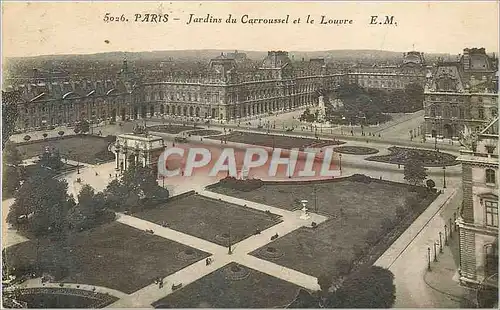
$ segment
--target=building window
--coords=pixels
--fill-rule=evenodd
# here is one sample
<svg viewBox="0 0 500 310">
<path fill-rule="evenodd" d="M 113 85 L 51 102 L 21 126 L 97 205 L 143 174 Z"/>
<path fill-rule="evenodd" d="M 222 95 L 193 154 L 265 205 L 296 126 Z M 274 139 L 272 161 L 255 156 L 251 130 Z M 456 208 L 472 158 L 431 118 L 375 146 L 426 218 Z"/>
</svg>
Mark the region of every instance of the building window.
<svg viewBox="0 0 500 310">
<path fill-rule="evenodd" d="M 498 114 L 498 111 L 496 107 L 492 108 L 491 109 L 491 114 L 493 118 L 496 118 Z"/>
<path fill-rule="evenodd" d="M 496 201 L 485 201 L 484 204 L 485 204 L 486 212 L 486 224 L 487 226 L 498 227 L 498 202 Z"/>
<path fill-rule="evenodd" d="M 484 108 L 480 107 L 479 109 L 478 107 L 478 115 L 479 119 L 484 119 Z"/>
<path fill-rule="evenodd" d="M 486 169 L 486 183 L 493 184 L 497 183 L 496 182 L 496 175 L 495 170 L 491 169 Z"/>
<path fill-rule="evenodd" d="M 459 117 L 460 119 L 464 119 L 465 117 L 465 112 L 463 108 L 461 106 L 459 109 Z"/>
</svg>

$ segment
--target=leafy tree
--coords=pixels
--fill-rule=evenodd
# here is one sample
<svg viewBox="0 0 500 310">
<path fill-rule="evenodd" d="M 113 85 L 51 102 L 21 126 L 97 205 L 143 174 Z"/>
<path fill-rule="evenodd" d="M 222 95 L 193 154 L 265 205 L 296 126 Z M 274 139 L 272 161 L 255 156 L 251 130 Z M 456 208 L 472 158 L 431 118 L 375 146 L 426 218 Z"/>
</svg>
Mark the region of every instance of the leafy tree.
<svg viewBox="0 0 500 310">
<path fill-rule="evenodd" d="M 69 229 L 72 230 L 81 231 L 98 225 L 111 220 L 114 218 L 114 213 L 107 210 L 107 201 L 103 192 L 95 193 L 94 189 L 89 185 L 84 185 L 80 191 L 78 198 L 78 204 L 68 212 L 67 220 Z"/>
<path fill-rule="evenodd" d="M 144 167 L 140 165 L 130 165 L 124 173 L 119 181 L 114 180 L 109 184 L 105 191 L 105 194 L 109 202 L 110 208 L 117 210 L 129 210 L 139 206 L 163 200 L 169 197 L 169 193 L 170 192 L 157 184 L 157 175 L 156 171 L 149 167 Z"/>
<path fill-rule="evenodd" d="M 75 133 L 81 132 L 82 133 L 86 133 L 90 131 L 90 123 L 86 120 L 81 120 L 81 121 L 77 123 L 74 129 Z M 76 131 L 77 129 L 78 131 L 78 132 Z"/>
<path fill-rule="evenodd" d="M 2 150 L 4 149 L 6 144 L 10 137 L 15 131 L 15 125 L 18 115 L 17 105 L 21 100 L 21 91 L 12 91 L 6 92 L 2 91 Z"/>
<path fill-rule="evenodd" d="M 32 138 L 31 137 L 30 135 L 25 135 L 23 139 L 27 142 L 28 141 Z"/>
<path fill-rule="evenodd" d="M 432 179 L 428 179 L 426 182 L 426 186 L 430 189 L 431 189 L 435 188 L 436 184 L 435 183 Z"/>
<path fill-rule="evenodd" d="M 67 194 L 67 181 L 54 179 L 45 169 L 41 168 L 23 183 L 20 188 L 15 194 L 15 201 L 11 206 L 7 217 L 7 221 L 18 229 L 30 232 L 36 236 L 46 235 L 52 233 L 59 233 L 63 231 L 65 227 L 65 220 L 67 212 L 74 204 L 73 198 Z"/>
<path fill-rule="evenodd" d="M 47 149 L 41 156 L 39 164 L 43 167 L 46 167 L 56 171 L 62 168 L 63 164 L 59 151 L 55 149 L 49 150 L 51 149 Z"/>
<path fill-rule="evenodd" d="M 58 135 L 62 137 L 65 133 L 64 131 L 60 130 L 59 132 L 58 130 Z"/>
<path fill-rule="evenodd" d="M 76 126 L 75 126 L 73 130 L 75 134 L 79 134 L 81 130 L 81 129 L 78 125 Z"/>
<path fill-rule="evenodd" d="M 404 180 L 408 181 L 410 184 L 415 185 L 422 183 L 427 176 L 427 170 L 424 166 L 422 160 L 416 156 L 408 158 L 404 167 Z"/>
<path fill-rule="evenodd" d="M 415 83 L 411 83 L 407 85 L 406 86 L 404 91 L 406 96 L 408 100 L 410 112 L 416 111 L 421 109 L 423 108 L 424 94 L 424 88 L 420 85 Z"/>
<path fill-rule="evenodd" d="M 394 277 L 392 273 L 387 269 L 376 266 L 371 266 L 362 269 L 352 274 L 344 280 L 341 287 L 328 296 L 325 306 L 329 308 L 391 308 L 395 300 L 395 292 Z"/>
<path fill-rule="evenodd" d="M 47 138 L 48 134 L 47 133 L 43 133 L 42 135 L 44 139 Z"/>
<path fill-rule="evenodd" d="M 11 142 L 7 142 L 4 148 L 2 154 L 3 160 L 2 164 L 3 168 L 2 175 L 2 189 L 5 194 L 9 195 L 14 193 L 19 187 L 21 182 L 24 175 L 24 167 L 20 165 L 22 161 L 21 155 L 15 145 Z"/>
</svg>

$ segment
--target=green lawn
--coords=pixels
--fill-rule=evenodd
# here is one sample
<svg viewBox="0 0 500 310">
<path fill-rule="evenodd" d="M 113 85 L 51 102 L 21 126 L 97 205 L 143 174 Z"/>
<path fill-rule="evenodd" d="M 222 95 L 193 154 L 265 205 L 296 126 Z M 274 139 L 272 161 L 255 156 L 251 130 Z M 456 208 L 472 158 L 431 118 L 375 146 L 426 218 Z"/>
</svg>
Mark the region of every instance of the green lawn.
<svg viewBox="0 0 500 310">
<path fill-rule="evenodd" d="M 292 210 L 301 208 L 300 200 L 305 199 L 309 201 L 308 207 L 313 213 L 316 205 L 318 213 L 328 216 L 329 220 L 321 224 L 316 228 L 301 228 L 253 252 L 255 256 L 266 259 L 265 251 L 268 246 L 274 247 L 284 255 L 272 259 L 273 262 L 315 276 L 319 276 L 325 273 L 335 271 L 336 264 L 341 260 L 353 261 L 357 257 L 360 250 L 367 252 L 372 249 L 373 244 L 367 241 L 367 235 L 375 235 L 381 237 L 386 233 L 382 228 L 383 223 L 389 219 L 395 223 L 400 223 L 396 219 L 396 211 L 398 207 L 404 208 L 408 214 L 412 213 L 406 204 L 407 197 L 417 197 L 409 185 L 375 179 L 371 179 L 367 182 L 356 181 L 356 178 L 350 177 L 320 182 L 280 182 L 264 182 L 263 187 L 247 192 L 214 186 L 210 190 L 224 194 L 288 210 Z M 376 253 L 370 260 L 383 253 L 392 242 L 391 238 L 376 245 Z M 434 199 L 436 195 L 430 195 L 425 199 L 420 201 L 419 209 L 415 216 L 427 207 Z M 393 234 L 400 234 L 411 222 L 400 224 Z M 313 195 L 316 187 L 316 196 Z"/>
<path fill-rule="evenodd" d="M 193 194 L 171 199 L 170 201 L 153 209 L 134 214 L 133 216 L 162 225 L 164 221 L 169 228 L 224 246 L 228 245 L 226 236 L 222 235 L 231 233 L 231 239 L 234 244 L 254 234 L 257 229 L 264 230 L 278 223 L 279 219 L 275 220 L 268 215 L 261 211 L 232 204 L 198 195 L 193 193 Z"/>
<path fill-rule="evenodd" d="M 82 135 L 78 136 L 70 136 L 59 138 L 52 138 L 44 140 L 30 141 L 17 144 L 17 146 L 23 159 L 31 158 L 43 154 L 47 148 L 59 150 L 62 158 L 67 158 L 71 160 L 78 161 L 85 163 L 94 164 L 100 162 L 105 162 L 114 160 L 115 156 L 112 152 L 108 151 L 108 145 L 114 141 L 112 138 L 102 137 L 87 135 Z"/>
<path fill-rule="evenodd" d="M 6 251 L 7 263 L 19 270 L 23 269 L 32 270 L 38 261 L 42 270 L 56 270 L 62 272 L 62 282 L 77 283 L 108 287 L 127 293 L 131 293 L 152 283 L 155 277 L 165 277 L 197 261 L 209 256 L 208 254 L 167 239 L 159 237 L 117 222 L 113 222 L 60 240 L 52 240 L 44 239 L 39 241 L 33 240 L 9 247 Z M 196 259 L 192 261 L 186 261 L 178 258 L 178 253 L 191 248 L 196 254 Z"/>
<path fill-rule="evenodd" d="M 230 263 L 214 272 L 159 300 L 152 305 L 156 308 L 267 308 L 282 307 L 288 305 L 295 297 L 300 287 L 288 282 L 273 277 L 253 269 L 243 266 L 249 273 L 248 277 L 240 280 L 232 280 L 227 278 L 228 269 L 235 265 L 235 263 Z"/>
</svg>

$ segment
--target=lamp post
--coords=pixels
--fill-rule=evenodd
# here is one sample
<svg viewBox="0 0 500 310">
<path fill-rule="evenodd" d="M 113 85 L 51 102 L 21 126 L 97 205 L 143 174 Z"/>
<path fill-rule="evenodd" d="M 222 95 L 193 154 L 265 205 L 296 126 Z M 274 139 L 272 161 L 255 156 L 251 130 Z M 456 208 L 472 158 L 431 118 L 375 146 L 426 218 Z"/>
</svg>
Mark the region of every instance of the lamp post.
<svg viewBox="0 0 500 310">
<path fill-rule="evenodd" d="M 446 188 L 446 166 L 443 166 L 443 188 Z"/>
<path fill-rule="evenodd" d="M 317 214 L 317 199 L 316 186 L 313 187 L 314 201 L 314 209 Z"/>
<path fill-rule="evenodd" d="M 233 252 L 232 251 L 231 236 L 231 229 L 229 226 L 229 231 L 228 235 L 229 233 L 228 248 L 228 253 L 230 256 Z"/>
<path fill-rule="evenodd" d="M 439 241 L 440 253 L 443 253 L 442 240 L 442 232 L 439 232 Z"/>
<path fill-rule="evenodd" d="M 436 250 L 437 243 L 435 242 L 433 243 L 434 253 L 434 262 L 438 262 L 437 257 L 437 248 Z"/>
<path fill-rule="evenodd" d="M 449 222 L 449 234 L 451 240 L 452 234 L 452 220 L 450 217 Z"/>
<path fill-rule="evenodd" d="M 456 212 L 454 212 L 453 215 L 454 226 L 454 230 L 457 231 L 456 218 Z"/>
<path fill-rule="evenodd" d="M 448 235 L 447 230 L 447 226 L 445 223 L 444 227 L 445 231 L 444 236 L 445 234 L 445 245 L 448 245 Z"/>
<path fill-rule="evenodd" d="M 342 158 L 342 154 L 340 152 L 339 155 L 339 168 L 341 172 L 342 170 L 342 160 L 341 162 Z"/>
<path fill-rule="evenodd" d="M 428 271 L 431 271 L 431 250 L 429 246 L 427 250 L 428 254 L 427 252 L 428 256 L 427 254 L 428 258 Z"/>
</svg>

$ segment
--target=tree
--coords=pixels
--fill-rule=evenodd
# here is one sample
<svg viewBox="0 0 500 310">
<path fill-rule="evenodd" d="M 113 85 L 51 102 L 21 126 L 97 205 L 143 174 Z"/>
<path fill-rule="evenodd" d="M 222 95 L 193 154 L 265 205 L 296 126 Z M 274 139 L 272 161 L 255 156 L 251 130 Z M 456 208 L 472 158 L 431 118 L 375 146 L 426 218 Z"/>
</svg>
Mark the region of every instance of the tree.
<svg viewBox="0 0 500 310">
<path fill-rule="evenodd" d="M 4 149 L 6 144 L 10 137 L 15 131 L 15 124 L 17 120 L 18 116 L 17 104 L 21 101 L 21 91 L 7 91 L 9 92 L 2 91 L 2 150 Z"/>
<path fill-rule="evenodd" d="M 63 136 L 65 132 L 61 130 L 59 132 L 58 130 L 58 134 L 61 138 Z"/>
<path fill-rule="evenodd" d="M 6 221 L 18 229 L 30 232 L 36 236 L 62 232 L 65 227 L 65 220 L 67 212 L 74 204 L 73 198 L 67 194 L 67 181 L 54 179 L 45 169 L 41 168 L 26 180 L 15 194 L 15 201 L 11 206 Z"/>
<path fill-rule="evenodd" d="M 427 176 L 426 168 L 425 168 L 421 159 L 417 155 L 412 157 L 408 158 L 405 164 L 404 169 L 404 180 L 408 181 L 410 184 L 415 185 L 422 183 Z"/>
<path fill-rule="evenodd" d="M 16 146 L 11 142 L 7 142 L 3 150 L 3 160 L 2 164 L 3 168 L 2 175 L 2 189 L 4 192 L 4 194 L 13 194 L 19 187 L 23 177 L 24 173 L 24 167 L 21 166 L 22 160 L 21 156 Z"/>
<path fill-rule="evenodd" d="M 391 308 L 395 300 L 395 292 L 394 277 L 392 273 L 387 269 L 376 266 L 370 266 L 353 273 L 343 281 L 342 286 L 333 293 L 328 296 L 325 306 L 329 308 Z"/>
<path fill-rule="evenodd" d="M 78 204 L 69 211 L 67 217 L 68 227 L 70 230 L 81 231 L 96 226 L 114 219 L 114 213 L 106 209 L 107 203 L 104 193 L 101 192 L 95 193 L 94 189 L 89 185 L 84 185 L 80 191 L 78 198 Z"/>
<path fill-rule="evenodd" d="M 430 189 L 432 189 L 436 186 L 435 182 L 431 179 L 428 179 L 426 182 L 426 186 Z"/>
<path fill-rule="evenodd" d="M 424 94 L 424 88 L 420 85 L 415 83 L 411 83 L 407 85 L 406 86 L 404 91 L 409 104 L 408 109 L 409 107 L 409 112 L 413 112 L 419 110 L 423 108 Z"/>
<path fill-rule="evenodd" d="M 79 126 L 77 126 L 79 125 L 75 126 L 73 130 L 75 134 L 79 134 L 81 130 Z"/>
<path fill-rule="evenodd" d="M 90 125 L 88 121 L 86 120 L 81 120 L 81 121 L 77 123 L 74 129 L 75 133 L 81 132 L 82 133 L 86 133 L 90 131 Z M 78 131 L 78 132 L 76 131 L 77 129 Z"/>
<path fill-rule="evenodd" d="M 30 135 L 25 135 L 23 139 L 27 142 L 28 141 L 32 138 L 31 137 Z"/>
<path fill-rule="evenodd" d="M 47 133 L 43 133 L 42 135 L 44 139 L 46 139 L 48 135 Z"/>
<path fill-rule="evenodd" d="M 149 167 L 144 167 L 140 165 L 130 165 L 124 173 L 119 181 L 114 180 L 106 187 L 105 194 L 109 203 L 110 207 L 116 210 L 131 209 L 142 205 L 154 203 L 157 201 L 161 201 L 169 197 L 169 193 L 168 190 L 158 185 L 157 180 L 157 173 Z"/>
<path fill-rule="evenodd" d="M 56 171 L 62 168 L 64 164 L 63 165 L 59 151 L 56 149 L 47 149 L 41 156 L 39 164 L 43 167 L 47 167 L 55 171 Z"/>
</svg>

